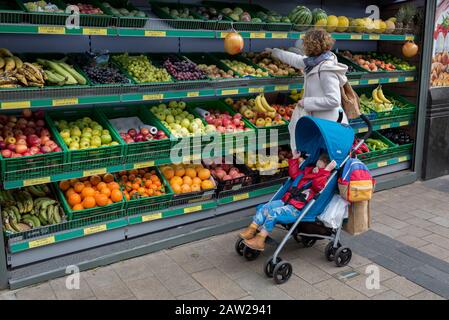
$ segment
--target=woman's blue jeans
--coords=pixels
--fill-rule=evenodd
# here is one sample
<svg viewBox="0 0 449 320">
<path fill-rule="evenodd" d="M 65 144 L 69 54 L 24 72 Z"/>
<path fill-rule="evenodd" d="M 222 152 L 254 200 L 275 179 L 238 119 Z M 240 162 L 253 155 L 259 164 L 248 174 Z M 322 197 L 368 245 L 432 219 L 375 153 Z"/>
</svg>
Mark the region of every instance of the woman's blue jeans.
<svg viewBox="0 0 449 320">
<path fill-rule="evenodd" d="M 257 206 L 256 211 L 257 209 L 253 222 L 268 232 L 271 233 L 274 228 L 276 224 L 290 224 L 295 222 L 301 212 L 295 208 L 291 205 L 285 205 L 283 201 L 278 200 Z"/>
</svg>

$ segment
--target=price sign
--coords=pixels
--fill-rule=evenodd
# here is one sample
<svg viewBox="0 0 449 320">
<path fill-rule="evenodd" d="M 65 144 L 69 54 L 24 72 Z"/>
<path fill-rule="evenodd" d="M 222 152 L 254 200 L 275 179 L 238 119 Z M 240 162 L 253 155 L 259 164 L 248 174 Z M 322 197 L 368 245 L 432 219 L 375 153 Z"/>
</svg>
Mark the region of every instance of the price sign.
<svg viewBox="0 0 449 320">
<path fill-rule="evenodd" d="M 222 90 L 221 95 L 234 95 L 239 94 L 239 90 L 237 89 L 229 89 L 227 90 Z"/>
<path fill-rule="evenodd" d="M 162 213 L 153 213 L 155 214 L 151 214 L 142 216 L 142 222 L 147 222 L 160 219 L 162 218 Z"/>
<path fill-rule="evenodd" d="M 196 206 L 184 208 L 184 212 L 185 214 L 195 212 L 200 211 L 202 210 L 202 206 L 200 205 L 198 206 Z"/>
<path fill-rule="evenodd" d="M 264 92 L 264 87 L 260 87 L 256 88 L 249 88 L 249 93 L 260 93 Z"/>
<path fill-rule="evenodd" d="M 13 102 L 5 102 L 1 103 L 1 108 L 4 109 L 17 109 L 30 108 L 31 104 L 31 102 L 29 101 L 17 101 Z"/>
<path fill-rule="evenodd" d="M 197 91 L 195 92 L 189 92 L 187 93 L 187 97 L 199 97 L 200 95 L 201 94 Z"/>
<path fill-rule="evenodd" d="M 135 169 L 140 169 L 154 166 L 155 164 L 155 162 L 153 161 L 149 161 L 147 162 L 143 162 L 134 164 L 133 167 Z"/>
<path fill-rule="evenodd" d="M 286 39 L 288 38 L 288 34 L 286 33 L 272 33 L 271 37 L 274 39 Z"/>
<path fill-rule="evenodd" d="M 23 185 L 25 186 L 29 186 L 34 185 L 43 184 L 51 182 L 51 177 L 42 177 L 40 178 L 36 178 L 32 179 L 24 180 Z"/>
<path fill-rule="evenodd" d="M 149 94 L 147 95 L 143 95 L 143 98 L 142 99 L 146 101 L 151 100 L 160 100 L 164 99 L 164 94 Z"/>
<path fill-rule="evenodd" d="M 55 237 L 53 236 L 49 237 L 48 237 L 32 241 L 28 242 L 29 248 L 34 248 L 43 246 L 55 243 Z"/>
<path fill-rule="evenodd" d="M 101 169 L 97 169 L 87 170 L 83 172 L 83 176 L 86 177 L 95 175 L 99 175 L 107 173 L 107 169 L 105 168 L 99 168 Z"/>
<path fill-rule="evenodd" d="M 164 31 L 145 31 L 145 36 L 152 37 L 166 37 L 166 32 Z"/>
<path fill-rule="evenodd" d="M 66 98 L 62 99 L 56 99 L 52 101 L 52 106 L 59 106 L 74 105 L 78 104 L 78 98 Z"/>
<path fill-rule="evenodd" d="M 107 35 L 107 29 L 103 28 L 83 28 L 83 35 Z"/>
<path fill-rule="evenodd" d="M 287 85 L 277 85 L 279 86 L 275 86 L 275 91 L 287 91 L 289 90 L 289 86 Z"/>
<path fill-rule="evenodd" d="M 57 27 L 45 26 L 42 26 L 38 27 L 38 33 L 41 34 L 65 34 L 65 27 Z"/>
<path fill-rule="evenodd" d="M 360 34 L 351 34 L 350 39 L 353 40 L 360 40 L 362 39 L 362 35 Z"/>
<path fill-rule="evenodd" d="M 369 81 L 368 79 L 368 84 L 375 84 L 379 83 L 379 79 L 370 79 Z"/>
<path fill-rule="evenodd" d="M 263 32 L 251 32 L 250 34 L 250 38 L 261 39 L 266 37 L 266 34 Z"/>
<path fill-rule="evenodd" d="M 105 231 L 107 230 L 107 228 L 106 224 L 102 224 L 104 225 L 100 225 L 86 228 L 85 227 L 83 231 L 84 235 L 89 235 Z"/>
<path fill-rule="evenodd" d="M 378 168 L 387 166 L 388 164 L 388 162 L 386 161 L 381 161 L 383 162 L 378 162 L 377 165 Z"/>
<path fill-rule="evenodd" d="M 249 197 L 249 193 L 245 193 L 243 194 L 236 195 L 233 197 L 233 201 L 238 201 L 246 199 L 250 198 Z"/>
</svg>

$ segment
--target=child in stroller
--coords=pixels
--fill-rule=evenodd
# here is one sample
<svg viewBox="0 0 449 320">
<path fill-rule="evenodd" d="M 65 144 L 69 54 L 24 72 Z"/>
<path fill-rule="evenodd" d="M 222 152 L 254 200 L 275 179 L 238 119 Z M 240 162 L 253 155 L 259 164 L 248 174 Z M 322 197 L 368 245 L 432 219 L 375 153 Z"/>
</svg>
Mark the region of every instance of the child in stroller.
<svg viewBox="0 0 449 320">
<path fill-rule="evenodd" d="M 304 160 L 303 156 L 297 155 L 293 158 L 289 160 L 289 174 L 291 179 L 295 181 L 291 187 L 280 200 L 274 201 L 258 206 L 257 211 L 252 223 L 244 231 L 240 233 L 240 237 L 244 240 L 245 245 L 254 250 L 263 251 L 265 247 L 265 241 L 273 229 L 276 224 L 291 224 L 297 219 L 301 212 L 300 210 L 320 191 L 324 188 L 332 170 L 336 167 L 336 161 L 330 161 L 328 154 L 323 152 L 320 156 L 315 166 L 308 166 L 301 170 L 300 167 Z M 256 232 L 260 229 L 260 232 Z"/>
</svg>

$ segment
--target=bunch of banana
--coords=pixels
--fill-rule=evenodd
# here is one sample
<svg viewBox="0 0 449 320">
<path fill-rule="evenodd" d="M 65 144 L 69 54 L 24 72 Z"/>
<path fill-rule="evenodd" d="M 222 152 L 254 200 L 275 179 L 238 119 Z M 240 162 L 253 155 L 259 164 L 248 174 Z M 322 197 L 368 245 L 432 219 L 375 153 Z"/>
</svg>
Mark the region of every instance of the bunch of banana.
<svg viewBox="0 0 449 320">
<path fill-rule="evenodd" d="M 14 206 L 18 208 L 18 212 L 22 215 L 30 212 L 33 210 L 33 199 L 30 193 L 26 191 L 15 191 L 13 194 L 14 198 L 16 202 Z"/>
<path fill-rule="evenodd" d="M 32 194 L 33 196 L 38 197 L 44 197 L 50 194 L 51 192 L 50 188 L 46 185 L 44 184 L 42 185 L 36 185 L 30 186 L 25 188 L 25 190 Z"/>
<path fill-rule="evenodd" d="M 264 95 L 262 94 L 261 94 L 257 96 L 255 100 L 255 110 L 258 112 L 263 113 L 267 116 L 273 119 L 276 115 L 276 110 L 268 104 L 268 103 Z"/>
<path fill-rule="evenodd" d="M 0 190 L 0 206 L 3 207 L 7 207 L 15 204 L 15 200 L 13 196 L 12 191 L 8 190 Z"/>
<path fill-rule="evenodd" d="M 16 69 L 15 73 L 12 74 L 16 77 L 19 83 L 19 84 L 30 87 L 44 87 L 47 77 L 43 69 L 40 65 L 24 62 L 21 68 Z"/>
<path fill-rule="evenodd" d="M 376 105 L 376 107 L 375 111 L 389 111 L 393 109 L 393 105 L 391 101 L 386 98 L 383 93 L 381 85 L 377 86 L 372 92 L 372 96 L 373 100 Z"/>
<path fill-rule="evenodd" d="M 19 86 L 19 82 L 15 74 L 16 70 L 23 66 L 23 61 L 18 57 L 13 55 L 8 49 L 4 48 L 0 48 L 0 88 L 15 88 Z"/>
<path fill-rule="evenodd" d="M 62 220 L 62 214 L 63 216 L 62 210 L 55 200 L 47 197 L 36 198 L 35 201 L 34 209 L 31 213 L 39 219 L 41 225 L 59 224 Z"/>
<path fill-rule="evenodd" d="M 3 223 L 5 230 L 14 233 L 19 232 L 23 232 L 31 230 L 32 226 L 27 223 L 23 222 L 21 222 L 22 218 L 19 212 L 18 213 L 18 208 L 14 206 L 9 206 L 11 207 L 3 208 L 2 213 Z"/>
</svg>

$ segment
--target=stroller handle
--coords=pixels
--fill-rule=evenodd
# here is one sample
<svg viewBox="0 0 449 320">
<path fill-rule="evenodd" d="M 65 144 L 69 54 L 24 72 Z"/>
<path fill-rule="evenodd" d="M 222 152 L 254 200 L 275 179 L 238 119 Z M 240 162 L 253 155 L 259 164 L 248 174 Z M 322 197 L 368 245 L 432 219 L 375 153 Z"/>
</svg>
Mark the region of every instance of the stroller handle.
<svg viewBox="0 0 449 320">
<path fill-rule="evenodd" d="M 361 114 L 360 117 L 366 124 L 368 128 L 368 129 L 367 133 L 363 136 L 363 140 L 365 141 L 371 136 L 372 132 L 372 125 L 370 121 L 366 116 L 367 115 Z"/>
</svg>

